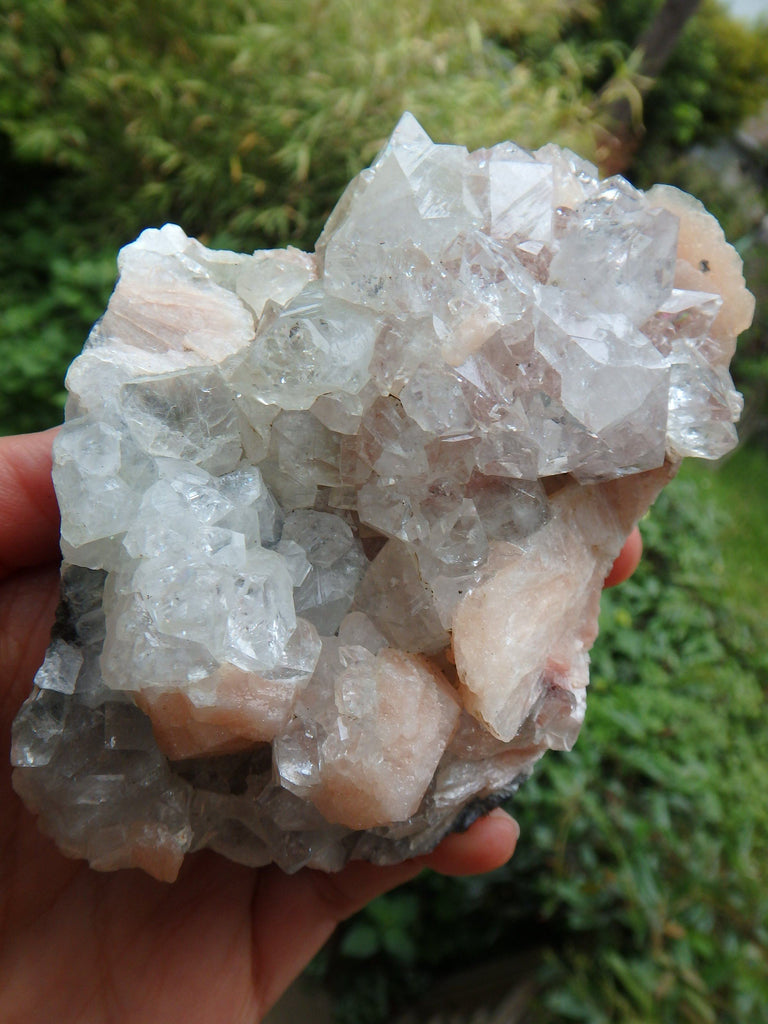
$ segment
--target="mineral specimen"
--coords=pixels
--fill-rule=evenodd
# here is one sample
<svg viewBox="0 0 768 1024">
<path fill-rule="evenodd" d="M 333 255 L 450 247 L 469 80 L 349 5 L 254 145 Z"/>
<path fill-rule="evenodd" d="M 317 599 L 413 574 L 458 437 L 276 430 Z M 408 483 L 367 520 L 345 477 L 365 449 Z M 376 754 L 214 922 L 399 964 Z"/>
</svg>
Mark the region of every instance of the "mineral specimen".
<svg viewBox="0 0 768 1024">
<path fill-rule="evenodd" d="M 531 154 L 508 142 L 472 153 L 459 146 L 435 145 L 407 114 L 378 158 L 346 190 L 311 255 L 290 249 L 243 255 L 209 250 L 173 225 L 145 232 L 119 254 L 119 280 L 106 312 L 68 373 L 67 421 L 55 444 L 54 480 L 62 510 L 62 600 L 50 650 L 13 730 L 14 786 L 64 851 L 104 870 L 135 865 L 164 880 L 175 877 L 185 853 L 207 846 L 245 864 L 338 869 L 351 857 L 388 863 L 422 852 L 516 789 L 546 749 L 570 749 L 581 726 L 601 583 L 628 532 L 685 455 L 718 457 L 733 447 L 740 402 L 726 370 L 737 335 L 752 318 L 737 256 L 698 201 L 664 186 L 643 195 L 620 177 L 599 181 L 594 167 L 551 144 Z"/>
</svg>

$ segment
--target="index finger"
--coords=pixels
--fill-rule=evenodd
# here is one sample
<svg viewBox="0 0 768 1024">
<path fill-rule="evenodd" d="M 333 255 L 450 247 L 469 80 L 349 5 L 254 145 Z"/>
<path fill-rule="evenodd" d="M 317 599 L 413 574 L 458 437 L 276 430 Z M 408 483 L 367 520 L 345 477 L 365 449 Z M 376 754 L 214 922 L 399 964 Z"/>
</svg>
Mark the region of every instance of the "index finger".
<svg viewBox="0 0 768 1024">
<path fill-rule="evenodd" d="M 58 560 L 59 512 L 51 477 L 51 445 L 58 427 L 44 432 L 0 438 L 0 579 L 17 570 Z"/>
<path fill-rule="evenodd" d="M 642 538 L 637 525 L 630 534 L 604 582 L 605 587 L 611 587 L 623 582 L 631 576 L 639 564 L 642 554 Z"/>
</svg>

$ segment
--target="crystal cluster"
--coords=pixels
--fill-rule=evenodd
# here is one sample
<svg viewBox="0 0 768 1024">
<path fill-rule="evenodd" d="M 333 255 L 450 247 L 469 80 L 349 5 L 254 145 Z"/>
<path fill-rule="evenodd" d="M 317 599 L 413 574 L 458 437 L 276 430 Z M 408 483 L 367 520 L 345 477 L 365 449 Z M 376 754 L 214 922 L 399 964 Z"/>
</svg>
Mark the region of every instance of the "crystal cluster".
<svg viewBox="0 0 768 1024">
<path fill-rule="evenodd" d="M 338 869 L 351 857 L 388 863 L 422 852 L 514 791 L 546 749 L 570 749 L 581 725 L 601 584 L 626 535 L 686 454 L 716 458 L 733 447 L 740 402 L 726 369 L 738 334 L 752 317 L 738 258 L 700 203 L 668 187 L 641 194 L 620 177 L 600 181 L 593 166 L 551 144 L 531 154 L 508 142 L 472 153 L 459 146 L 435 145 L 407 114 L 376 161 L 348 186 L 311 255 L 290 248 L 245 255 L 207 249 L 174 225 L 146 231 L 119 254 L 119 279 L 108 307 L 68 375 L 67 421 L 55 444 L 54 480 L 62 511 L 62 599 L 50 649 L 13 729 L 14 786 L 67 855 L 86 857 L 98 870 L 138 865 L 159 878 L 174 879 L 185 853 L 207 846 L 245 864 Z"/>
</svg>

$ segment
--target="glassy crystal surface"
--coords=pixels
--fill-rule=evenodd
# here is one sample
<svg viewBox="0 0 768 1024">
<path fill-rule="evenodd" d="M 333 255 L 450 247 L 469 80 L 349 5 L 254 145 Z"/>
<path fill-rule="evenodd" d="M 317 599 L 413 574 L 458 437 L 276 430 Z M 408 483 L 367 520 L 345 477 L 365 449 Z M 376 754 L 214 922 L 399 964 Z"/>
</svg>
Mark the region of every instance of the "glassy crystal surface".
<svg viewBox="0 0 768 1024">
<path fill-rule="evenodd" d="M 55 442 L 54 479 L 62 511 L 62 599 L 51 646 L 13 729 L 14 785 L 64 851 L 104 870 L 133 866 L 173 880 L 186 853 L 207 846 L 243 864 L 336 870 L 352 857 L 388 864 L 421 853 L 515 791 L 547 749 L 571 749 L 583 718 L 601 584 L 628 533 L 686 454 L 715 459 L 732 447 L 741 403 L 726 370 L 737 337 L 753 313 L 737 259 L 713 218 L 693 199 L 663 186 L 643 194 L 618 177 L 601 182 L 594 167 L 551 144 L 531 154 L 509 142 L 470 154 L 460 146 L 436 145 L 407 113 L 376 161 L 347 187 L 311 255 L 291 249 L 245 254 L 210 251 L 174 225 L 148 230 L 119 254 L 119 279 L 108 308 L 68 373 L 67 422 Z"/>
</svg>

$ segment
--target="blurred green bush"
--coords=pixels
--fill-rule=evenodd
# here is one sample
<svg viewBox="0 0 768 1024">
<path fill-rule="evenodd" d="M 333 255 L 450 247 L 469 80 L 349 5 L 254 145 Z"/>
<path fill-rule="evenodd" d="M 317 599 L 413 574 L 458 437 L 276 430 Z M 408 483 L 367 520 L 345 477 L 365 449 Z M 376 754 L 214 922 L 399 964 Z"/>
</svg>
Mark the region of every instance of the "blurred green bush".
<svg viewBox="0 0 768 1024">
<path fill-rule="evenodd" d="M 117 249 L 147 226 L 177 219 L 190 234 L 243 250 L 291 243 L 310 248 L 348 179 L 370 161 L 404 109 L 411 108 L 438 138 L 459 137 L 473 145 L 519 135 L 533 145 L 557 136 L 578 146 L 588 140 L 588 108 L 577 67 L 542 69 L 514 61 L 492 36 L 503 22 L 533 25 L 541 13 L 555 29 L 587 15 L 589 0 L 540 0 L 534 13 L 524 0 L 406 3 L 309 0 L 212 3 L 207 0 L 83 0 L 77 4 L 46 0 L 31 4 L 0 0 L 0 205 L 4 229 L 0 245 L 0 356 L 9 368 L 0 397 L 0 433 L 46 426 L 61 418 L 63 374 L 108 298 Z"/>
<path fill-rule="evenodd" d="M 0 279 L 0 356 L 9 368 L 0 399 L 0 433 L 45 426 L 61 417 L 63 373 L 107 299 L 116 250 L 146 226 L 173 220 L 207 241 L 246 250 L 289 243 L 310 247 L 347 180 L 371 159 L 403 110 L 411 109 L 435 138 L 478 146 L 510 137 L 530 147 L 554 139 L 590 157 L 593 153 L 592 106 L 597 89 L 626 66 L 633 42 L 650 11 L 640 0 L 600 3 L 590 0 L 369 0 L 363 5 L 350 0 L 232 0 L 222 5 L 203 0 L 80 0 L 76 5 L 59 0 L 0 0 Z M 663 153 L 731 129 L 768 94 L 766 34 L 751 33 L 728 19 L 712 0 L 706 0 L 649 102 L 646 152 Z"/>
</svg>

